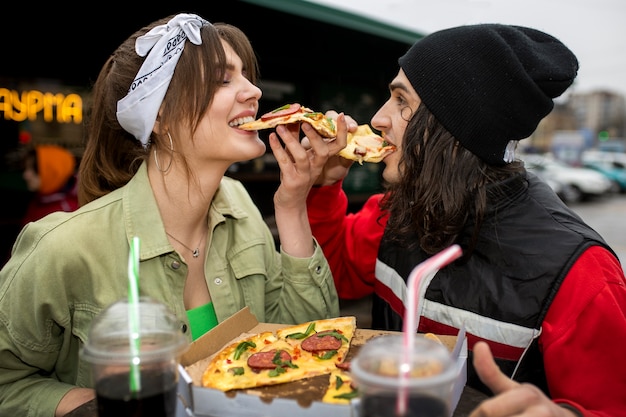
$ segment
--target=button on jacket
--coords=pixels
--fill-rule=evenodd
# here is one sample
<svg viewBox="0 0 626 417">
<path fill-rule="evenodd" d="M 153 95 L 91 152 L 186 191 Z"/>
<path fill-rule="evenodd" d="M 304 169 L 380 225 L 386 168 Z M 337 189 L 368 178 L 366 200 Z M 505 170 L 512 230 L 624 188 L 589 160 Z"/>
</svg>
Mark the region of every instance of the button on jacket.
<svg viewBox="0 0 626 417">
<path fill-rule="evenodd" d="M 91 321 L 102 309 L 127 295 L 129 243 L 134 236 L 140 237 L 139 293 L 165 303 L 180 320 L 180 329 L 192 339 L 182 297 L 188 265 L 169 243 L 149 182 L 145 163 L 127 185 L 104 196 L 71 213 L 55 213 L 25 227 L 16 240 L 12 256 L 0 273 L 0 415 L 14 415 L 27 404 L 29 415 L 52 415 L 59 401 L 72 386 L 91 386 L 89 366 L 79 359 L 79 352 L 87 336 Z M 311 258 L 295 258 L 276 250 L 272 234 L 242 184 L 225 176 L 209 210 L 209 242 L 205 264 L 205 275 L 218 320 L 222 321 L 247 305 L 260 322 L 296 323 L 339 316 L 338 299 L 329 267 L 318 244 Z"/>
</svg>

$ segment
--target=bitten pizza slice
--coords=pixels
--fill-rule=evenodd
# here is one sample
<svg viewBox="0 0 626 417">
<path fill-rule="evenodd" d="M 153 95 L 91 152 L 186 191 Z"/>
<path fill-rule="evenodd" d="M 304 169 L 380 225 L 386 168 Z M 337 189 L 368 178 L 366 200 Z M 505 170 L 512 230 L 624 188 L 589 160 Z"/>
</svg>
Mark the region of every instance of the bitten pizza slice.
<svg viewBox="0 0 626 417">
<path fill-rule="evenodd" d="M 356 161 L 360 163 L 367 162 L 376 163 L 380 162 L 388 155 L 396 150 L 396 147 L 387 143 L 384 138 L 372 131 L 369 125 L 365 124 L 359 126 L 354 133 L 349 133 L 347 139 L 347 146 L 339 152 L 340 156 L 347 159 Z"/>
<path fill-rule="evenodd" d="M 325 116 L 324 114 L 312 110 L 297 103 L 287 104 L 263 115 L 259 119 L 241 124 L 237 128 L 244 130 L 259 130 L 273 128 L 281 124 L 291 124 L 304 122 L 308 123 L 323 137 L 328 138 L 332 138 L 336 137 L 336 125 L 333 119 Z"/>
<path fill-rule="evenodd" d="M 237 128 L 244 130 L 259 130 L 273 128 L 280 124 L 291 124 L 305 122 L 310 124 L 324 138 L 335 138 L 337 134 L 335 121 L 321 113 L 312 110 L 297 103 L 285 105 L 265 114 L 258 119 L 241 124 Z M 382 161 L 384 157 L 395 151 L 396 147 L 387 143 L 381 136 L 373 132 L 369 125 L 365 124 L 359 126 L 355 132 L 347 133 L 347 146 L 338 153 L 343 158 L 356 161 L 360 163 L 367 162 L 377 163 Z"/>
</svg>

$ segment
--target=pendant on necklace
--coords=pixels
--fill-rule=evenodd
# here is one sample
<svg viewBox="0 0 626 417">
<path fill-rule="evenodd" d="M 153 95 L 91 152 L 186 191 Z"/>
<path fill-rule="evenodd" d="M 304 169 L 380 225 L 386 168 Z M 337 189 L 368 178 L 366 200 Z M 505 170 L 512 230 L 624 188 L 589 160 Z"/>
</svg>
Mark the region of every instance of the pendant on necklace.
<svg viewBox="0 0 626 417">
<path fill-rule="evenodd" d="M 199 256 L 199 248 L 195 248 L 197 249 L 193 250 L 192 255 L 194 258 L 198 258 Z"/>
</svg>

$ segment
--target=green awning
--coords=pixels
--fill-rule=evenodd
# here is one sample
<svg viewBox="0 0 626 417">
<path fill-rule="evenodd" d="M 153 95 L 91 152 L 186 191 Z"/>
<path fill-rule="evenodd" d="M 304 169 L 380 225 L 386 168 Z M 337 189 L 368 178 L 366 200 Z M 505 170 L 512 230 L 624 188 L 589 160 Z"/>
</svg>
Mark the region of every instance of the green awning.
<svg viewBox="0 0 626 417">
<path fill-rule="evenodd" d="M 300 0 L 243 0 L 243 1 L 257 5 L 328 23 L 334 24 L 343 27 L 360 31 L 411 45 L 417 40 L 425 35 L 362 16 L 308 1 Z"/>
</svg>

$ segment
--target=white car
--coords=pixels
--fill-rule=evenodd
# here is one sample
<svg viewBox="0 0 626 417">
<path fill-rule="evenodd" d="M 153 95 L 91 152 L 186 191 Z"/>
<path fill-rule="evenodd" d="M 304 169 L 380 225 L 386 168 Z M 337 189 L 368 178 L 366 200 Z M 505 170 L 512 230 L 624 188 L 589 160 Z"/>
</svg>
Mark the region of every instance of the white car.
<svg viewBox="0 0 626 417">
<path fill-rule="evenodd" d="M 527 170 L 534 173 L 549 184 L 554 183 L 558 184 L 560 189 L 555 191 L 564 202 L 570 203 L 610 194 L 612 187 L 611 181 L 605 175 L 591 169 L 571 166 L 546 155 L 530 154 L 526 155 L 520 155 L 520 159 L 524 161 Z"/>
<path fill-rule="evenodd" d="M 609 162 L 614 163 L 626 168 L 626 153 L 620 152 L 611 152 L 592 149 L 583 152 L 581 156 L 581 163 L 600 162 Z"/>
</svg>

